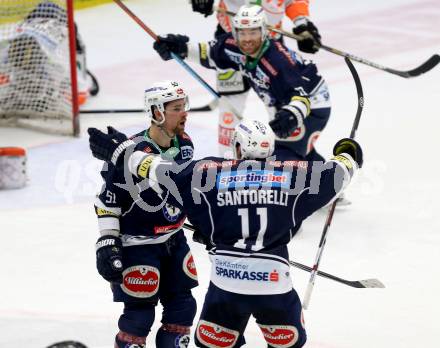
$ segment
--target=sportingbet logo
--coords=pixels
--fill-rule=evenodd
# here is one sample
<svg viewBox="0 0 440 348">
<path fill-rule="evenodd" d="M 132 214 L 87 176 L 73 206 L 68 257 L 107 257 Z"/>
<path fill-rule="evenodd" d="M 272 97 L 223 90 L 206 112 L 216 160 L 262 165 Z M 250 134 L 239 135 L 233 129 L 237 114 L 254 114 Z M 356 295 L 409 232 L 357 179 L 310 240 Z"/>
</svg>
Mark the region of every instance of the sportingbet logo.
<svg viewBox="0 0 440 348">
<path fill-rule="evenodd" d="M 288 188 L 290 185 L 291 177 L 291 173 L 287 172 L 285 173 L 281 171 L 274 171 L 260 170 L 258 171 L 234 171 L 227 173 L 220 173 L 217 179 L 217 187 L 220 189 L 224 189 L 232 187 L 258 187 L 262 186 L 269 187 L 283 187 Z"/>
</svg>

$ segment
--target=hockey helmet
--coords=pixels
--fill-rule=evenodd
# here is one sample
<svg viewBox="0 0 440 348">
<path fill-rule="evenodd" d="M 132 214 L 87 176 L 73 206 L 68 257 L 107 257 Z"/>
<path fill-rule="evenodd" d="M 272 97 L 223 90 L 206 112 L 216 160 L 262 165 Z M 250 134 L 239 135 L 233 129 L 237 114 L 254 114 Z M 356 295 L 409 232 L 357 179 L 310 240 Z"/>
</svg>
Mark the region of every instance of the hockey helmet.
<svg viewBox="0 0 440 348">
<path fill-rule="evenodd" d="M 267 26 L 267 21 L 265 13 L 262 7 L 257 5 L 242 5 L 239 9 L 232 21 L 232 33 L 236 41 L 238 41 L 238 29 L 247 29 L 260 28 L 262 36 L 262 42 L 265 40 L 268 34 L 266 24 Z"/>
<path fill-rule="evenodd" d="M 189 111 L 189 102 L 188 95 L 179 83 L 174 81 L 163 81 L 155 84 L 151 87 L 145 90 L 144 95 L 145 109 L 148 117 L 155 123 L 159 125 L 164 123 L 165 119 L 164 110 L 165 112 L 165 104 L 172 101 L 183 99 L 185 100 L 185 111 Z M 153 107 L 156 107 L 159 111 L 162 117 L 161 121 L 154 118 L 154 112 Z"/>
<path fill-rule="evenodd" d="M 234 157 L 238 159 L 263 159 L 272 155 L 275 145 L 275 136 L 272 129 L 268 124 L 255 120 L 248 119 L 241 122 L 235 127 L 231 143 L 233 147 Z M 238 143 L 240 146 L 241 154 L 241 158 L 238 158 L 237 149 Z"/>
</svg>

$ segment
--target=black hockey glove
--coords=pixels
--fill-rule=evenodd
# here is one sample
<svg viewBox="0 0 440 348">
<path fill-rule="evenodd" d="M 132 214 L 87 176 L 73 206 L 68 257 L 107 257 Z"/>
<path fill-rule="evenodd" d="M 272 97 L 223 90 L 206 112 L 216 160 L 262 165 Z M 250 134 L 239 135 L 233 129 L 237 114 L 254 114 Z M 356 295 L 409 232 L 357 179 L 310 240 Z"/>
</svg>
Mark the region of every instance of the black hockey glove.
<svg viewBox="0 0 440 348">
<path fill-rule="evenodd" d="M 132 140 L 128 140 L 126 135 L 109 126 L 107 127 L 108 135 L 99 130 L 95 128 L 88 128 L 89 140 L 89 145 L 93 155 L 96 158 L 108 162 L 112 162 L 115 166 L 117 161 L 120 156 L 124 152 L 126 148 L 134 146 L 135 144 Z"/>
<path fill-rule="evenodd" d="M 269 124 L 276 135 L 280 138 L 285 138 L 289 137 L 292 132 L 297 128 L 302 119 L 300 113 L 297 109 L 292 107 L 286 106 L 277 111 L 273 120 L 269 122 Z"/>
<path fill-rule="evenodd" d="M 213 5 L 214 1 L 212 0 L 191 0 L 192 6 L 193 11 L 198 12 L 205 15 L 205 18 L 213 13 Z"/>
<path fill-rule="evenodd" d="M 154 41 L 153 47 L 164 61 L 172 59 L 171 52 L 177 55 L 183 59 L 187 57 L 188 50 L 187 43 L 189 41 L 189 37 L 184 35 L 174 34 L 169 34 L 165 37 L 158 36 L 158 41 Z"/>
<path fill-rule="evenodd" d="M 193 233 L 192 240 L 195 242 L 205 245 L 207 251 L 213 248 L 213 246 L 209 238 L 201 233 L 198 229 L 195 229 Z"/>
<path fill-rule="evenodd" d="M 321 37 L 316 26 L 312 22 L 305 18 L 300 18 L 295 24 L 297 25 L 293 29 L 293 33 L 302 37 L 302 39 L 298 40 L 298 47 L 300 51 L 308 53 L 316 53 L 319 49 L 320 44 L 321 46 Z"/>
<path fill-rule="evenodd" d="M 340 140 L 334 145 L 333 152 L 335 156 L 345 153 L 349 154 L 357 163 L 359 167 L 360 168 L 361 168 L 363 164 L 363 154 L 361 146 L 354 139 L 348 138 L 344 138 Z"/>
<path fill-rule="evenodd" d="M 123 268 L 122 261 L 122 243 L 120 238 L 111 235 L 107 235 L 99 238 L 96 244 L 96 262 L 98 271 L 101 276 L 106 280 L 110 282 L 122 283 L 122 272 Z"/>
</svg>

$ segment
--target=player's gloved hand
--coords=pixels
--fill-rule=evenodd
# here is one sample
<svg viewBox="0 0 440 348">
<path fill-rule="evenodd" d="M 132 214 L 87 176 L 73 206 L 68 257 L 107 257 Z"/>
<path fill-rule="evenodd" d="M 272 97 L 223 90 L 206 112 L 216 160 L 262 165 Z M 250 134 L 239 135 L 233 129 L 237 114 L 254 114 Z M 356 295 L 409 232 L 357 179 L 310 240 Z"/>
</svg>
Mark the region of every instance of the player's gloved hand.
<svg viewBox="0 0 440 348">
<path fill-rule="evenodd" d="M 213 6 L 214 0 L 191 0 L 192 6 L 193 11 L 198 12 L 205 15 L 205 18 L 213 13 Z"/>
<path fill-rule="evenodd" d="M 295 108 L 289 106 L 285 106 L 276 112 L 275 116 L 273 120 L 269 122 L 269 124 L 276 135 L 280 138 L 285 138 L 289 137 L 292 132 L 302 123 L 302 116 L 300 112 Z"/>
<path fill-rule="evenodd" d="M 293 33 L 302 37 L 302 39 L 298 40 L 298 47 L 300 51 L 308 53 L 316 53 L 319 49 L 320 44 L 321 46 L 321 37 L 316 26 L 310 21 L 305 17 L 301 17 L 294 21 Z"/>
<path fill-rule="evenodd" d="M 120 238 L 115 236 L 110 235 L 106 235 L 99 238 L 96 244 L 96 262 L 98 271 L 101 276 L 106 280 L 110 282 L 122 283 L 122 272 L 123 268 L 122 261 L 122 243 Z"/>
<path fill-rule="evenodd" d="M 192 240 L 195 242 L 205 245 L 207 251 L 213 248 L 214 247 L 209 238 L 201 233 L 200 231 L 201 230 L 195 229 L 193 233 Z"/>
<path fill-rule="evenodd" d="M 361 146 L 354 139 L 348 138 L 344 138 L 340 140 L 334 145 L 333 152 L 333 154 L 336 156 L 346 153 L 351 156 L 358 165 L 360 169 L 361 168 L 363 164 L 363 154 Z"/>
<path fill-rule="evenodd" d="M 88 128 L 89 140 L 89 145 L 93 155 L 96 158 L 108 162 L 112 162 L 115 166 L 120 155 L 125 151 L 126 148 L 136 145 L 133 141 L 128 139 L 126 135 L 109 126 L 108 128 L 107 126 L 108 134 L 107 134 L 95 128 Z"/>
<path fill-rule="evenodd" d="M 189 41 L 189 37 L 184 35 L 174 34 L 168 34 L 166 37 L 158 36 L 158 41 L 154 41 L 153 48 L 156 50 L 163 60 L 168 60 L 172 59 L 171 52 L 177 55 L 183 59 L 187 57 L 188 51 L 187 42 Z"/>
</svg>

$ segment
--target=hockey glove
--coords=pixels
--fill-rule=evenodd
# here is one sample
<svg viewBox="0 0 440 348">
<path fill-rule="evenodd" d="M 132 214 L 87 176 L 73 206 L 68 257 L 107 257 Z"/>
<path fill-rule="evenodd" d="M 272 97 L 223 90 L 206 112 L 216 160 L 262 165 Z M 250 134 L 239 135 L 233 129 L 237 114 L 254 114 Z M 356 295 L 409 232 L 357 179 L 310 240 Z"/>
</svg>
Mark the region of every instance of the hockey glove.
<svg viewBox="0 0 440 348">
<path fill-rule="evenodd" d="M 187 42 L 189 41 L 189 37 L 184 35 L 174 34 L 169 34 L 165 37 L 158 36 L 158 41 L 154 41 L 153 47 L 158 53 L 162 59 L 166 61 L 172 59 L 171 52 L 177 55 L 183 59 L 187 57 L 188 51 Z"/>
<path fill-rule="evenodd" d="M 207 251 L 213 248 L 213 246 L 209 238 L 201 233 L 200 230 L 196 229 L 195 229 L 193 233 L 192 240 L 195 242 L 205 245 Z"/>
<path fill-rule="evenodd" d="M 122 261 L 122 243 L 119 237 L 111 236 L 112 235 L 107 235 L 99 238 L 96 244 L 96 256 L 97 268 L 100 275 L 106 280 L 110 282 L 122 283 L 122 272 L 123 268 Z"/>
<path fill-rule="evenodd" d="M 300 51 L 307 53 L 315 53 L 318 51 L 321 44 L 321 37 L 315 25 L 305 17 L 301 17 L 294 22 L 295 27 L 293 29 L 293 33 L 302 37 L 298 41 L 298 47 Z"/>
<path fill-rule="evenodd" d="M 358 164 L 359 168 L 361 168 L 363 164 L 363 153 L 360 145 L 354 139 L 348 138 L 344 138 L 340 140 L 334 145 L 333 152 L 335 156 L 345 153 L 349 154 L 354 160 Z"/>
<path fill-rule="evenodd" d="M 212 0 L 191 0 L 192 6 L 193 11 L 198 12 L 205 15 L 205 18 L 213 13 L 213 5 L 214 1 Z"/>
<path fill-rule="evenodd" d="M 301 111 L 295 107 L 290 105 L 286 105 L 276 112 L 274 120 L 269 122 L 269 124 L 276 135 L 280 138 L 288 138 L 295 129 L 303 124 L 303 115 Z"/>
<path fill-rule="evenodd" d="M 131 140 L 128 140 L 126 135 L 109 126 L 107 127 L 108 135 L 95 128 L 88 128 L 89 140 L 89 145 L 93 155 L 96 158 L 107 162 L 111 162 L 116 166 L 117 161 L 121 154 L 129 147 L 134 147 L 135 143 Z"/>
</svg>

